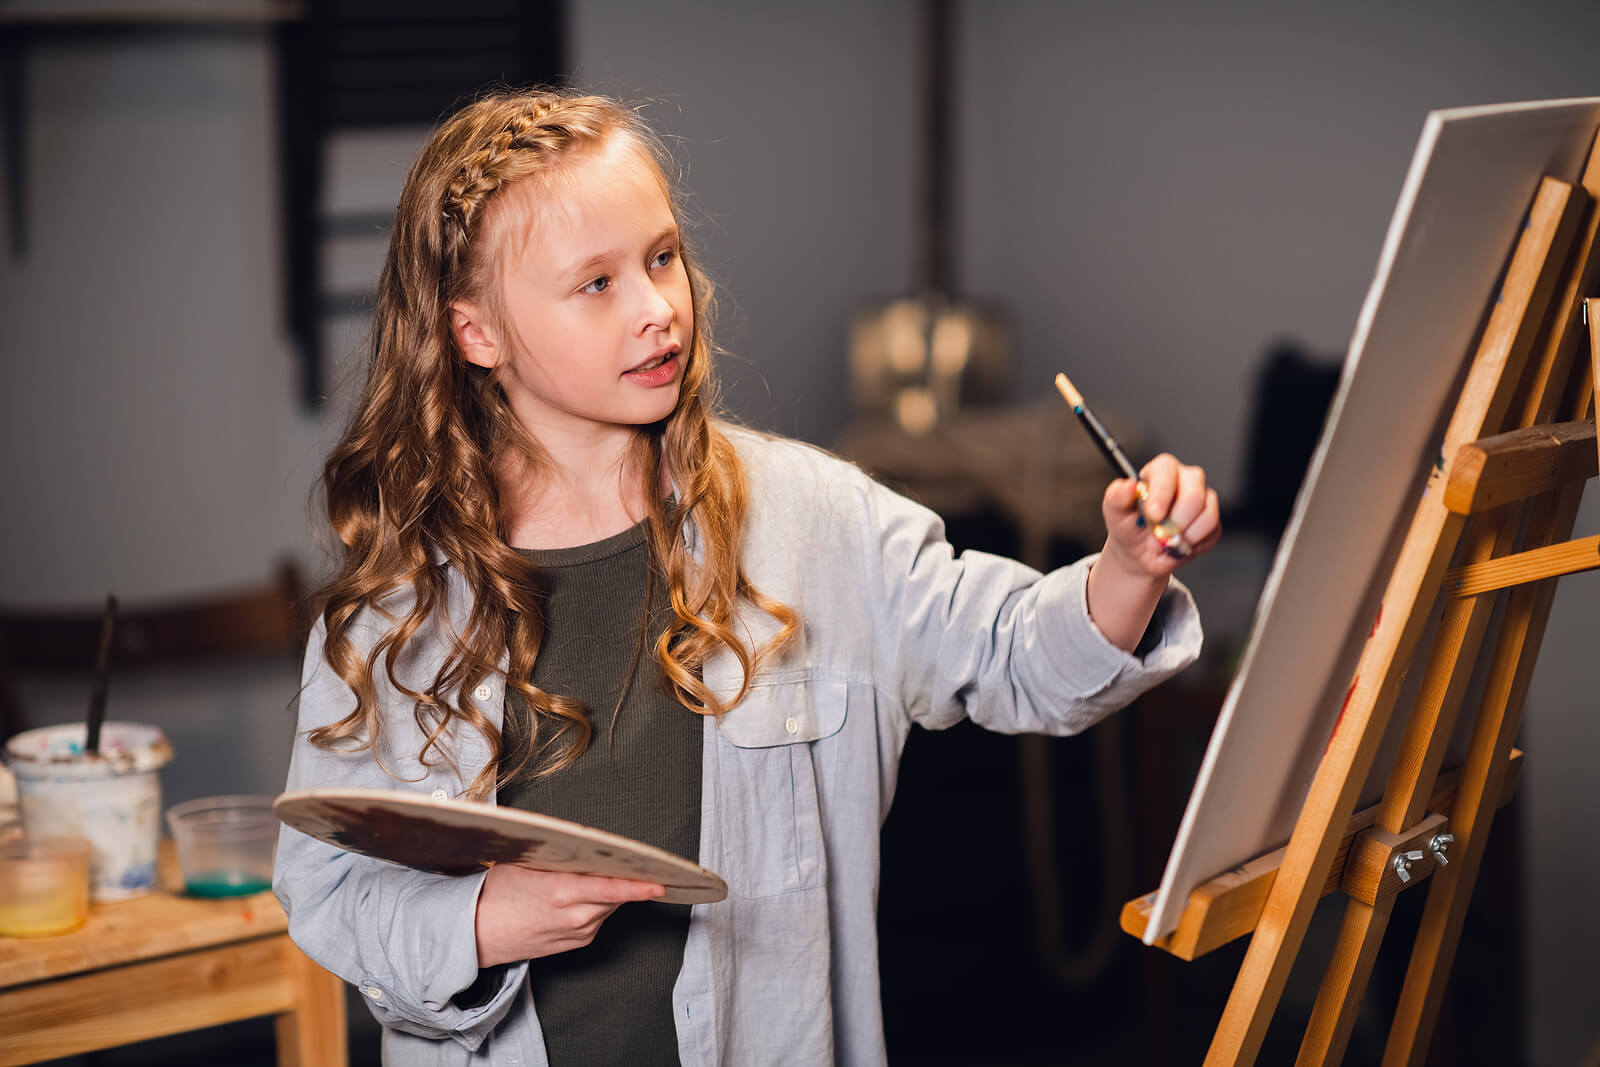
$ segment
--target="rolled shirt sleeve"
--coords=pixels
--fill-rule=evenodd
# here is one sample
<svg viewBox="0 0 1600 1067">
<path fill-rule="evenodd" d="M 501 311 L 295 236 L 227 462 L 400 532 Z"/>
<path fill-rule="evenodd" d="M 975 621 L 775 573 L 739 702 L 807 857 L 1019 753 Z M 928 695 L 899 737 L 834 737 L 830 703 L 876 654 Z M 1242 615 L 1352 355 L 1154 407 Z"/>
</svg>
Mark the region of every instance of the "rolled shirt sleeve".
<svg viewBox="0 0 1600 1067">
<path fill-rule="evenodd" d="M 868 547 L 875 632 L 883 636 L 879 655 L 894 661 L 899 695 L 912 721 L 935 728 L 951 725 L 965 715 L 991 731 L 1066 734 L 1079 732 L 1197 660 L 1202 638 L 1198 614 L 1188 590 L 1172 578 L 1151 619 L 1158 632 L 1145 655 L 1136 656 L 1110 643 L 1088 615 L 1086 578 L 1097 557 L 1092 555 L 1045 575 L 1013 560 L 973 550 L 956 556 L 935 513 L 868 481 L 864 529 L 876 532 L 876 542 Z"/>
</svg>

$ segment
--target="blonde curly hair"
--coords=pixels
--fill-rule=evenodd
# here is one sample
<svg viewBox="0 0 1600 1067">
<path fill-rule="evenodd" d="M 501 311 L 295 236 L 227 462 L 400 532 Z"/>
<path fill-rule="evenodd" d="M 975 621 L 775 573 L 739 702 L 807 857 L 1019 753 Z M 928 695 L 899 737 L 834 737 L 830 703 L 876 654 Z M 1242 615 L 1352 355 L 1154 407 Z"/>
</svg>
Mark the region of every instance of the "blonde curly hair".
<svg viewBox="0 0 1600 1067">
<path fill-rule="evenodd" d="M 621 137 L 651 164 L 678 216 L 667 178 L 669 156 L 634 112 L 605 97 L 542 90 L 492 94 L 465 107 L 433 132 L 405 180 L 379 285 L 367 382 L 355 416 L 323 467 L 328 519 L 344 549 L 336 573 L 320 591 L 325 658 L 358 698 L 350 715 L 309 735 L 322 747 L 378 748 L 384 721 L 373 678 L 380 669 L 408 699 L 426 738 L 420 760 L 453 758 L 444 740 L 458 722 L 482 732 L 494 758 L 468 786 L 468 795 L 482 798 L 537 755 L 539 775 L 552 773 L 574 762 L 590 741 L 588 718 L 577 701 L 535 688 L 529 678 L 544 635 L 537 569 L 507 544 L 498 472 L 509 449 L 537 470 L 541 452 L 513 413 L 496 376 L 465 360 L 448 324 L 451 304 L 468 299 L 499 313 L 498 271 L 517 213 L 489 209 L 512 188 L 538 196 L 561 196 L 561 182 L 582 178 L 574 163 Z M 665 681 L 686 709 L 716 715 L 743 699 L 759 661 L 786 648 L 799 628 L 797 613 L 754 589 L 739 564 L 747 500 L 744 471 L 716 416 L 711 336 L 713 289 L 686 247 L 682 255 L 691 283 L 694 324 L 676 407 L 662 423 L 640 428 L 633 447 L 646 486 L 673 485 L 678 495 L 671 504 L 648 492 L 648 540 L 653 562 L 667 583 L 673 619 L 651 649 Z M 409 689 L 395 674 L 402 652 L 430 618 L 444 618 L 447 583 L 436 554 L 460 571 L 474 595 L 473 611 L 428 687 Z M 504 681 L 531 708 L 533 743 L 515 766 L 502 765 L 501 732 L 463 696 L 499 669 L 501 652 L 509 652 Z M 412 599 L 364 658 L 351 638 L 356 618 L 408 590 Z M 700 668 L 724 648 L 739 658 L 744 687 L 725 705 L 702 682 Z M 760 648 L 745 647 L 731 625 L 741 598 L 779 622 L 777 635 Z M 696 533 L 698 562 L 687 547 L 691 524 Z"/>
</svg>

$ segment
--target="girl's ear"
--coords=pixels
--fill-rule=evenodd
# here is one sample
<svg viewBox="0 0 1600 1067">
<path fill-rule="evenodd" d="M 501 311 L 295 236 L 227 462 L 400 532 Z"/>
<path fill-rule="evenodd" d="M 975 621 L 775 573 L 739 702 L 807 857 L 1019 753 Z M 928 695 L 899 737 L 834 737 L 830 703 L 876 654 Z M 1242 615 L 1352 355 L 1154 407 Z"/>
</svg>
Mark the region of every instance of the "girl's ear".
<svg viewBox="0 0 1600 1067">
<path fill-rule="evenodd" d="M 449 307 L 450 327 L 459 349 L 469 362 L 489 370 L 498 366 L 500 358 L 499 348 L 491 331 L 488 318 L 480 307 L 465 301 L 457 301 Z"/>
</svg>

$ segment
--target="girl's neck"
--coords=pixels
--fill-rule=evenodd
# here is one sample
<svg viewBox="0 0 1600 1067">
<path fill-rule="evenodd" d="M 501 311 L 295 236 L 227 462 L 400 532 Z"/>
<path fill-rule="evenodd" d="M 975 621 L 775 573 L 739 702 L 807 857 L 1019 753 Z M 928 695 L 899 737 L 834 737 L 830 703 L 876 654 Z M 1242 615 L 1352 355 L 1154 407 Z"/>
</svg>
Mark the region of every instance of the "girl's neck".
<svg viewBox="0 0 1600 1067">
<path fill-rule="evenodd" d="M 506 518 L 508 543 L 517 548 L 547 549 L 572 547 L 592 543 L 622 532 L 645 518 L 648 509 L 639 457 L 632 433 L 582 441 L 540 438 L 542 461 L 534 470 L 519 458 L 502 463 L 501 496 Z"/>
</svg>

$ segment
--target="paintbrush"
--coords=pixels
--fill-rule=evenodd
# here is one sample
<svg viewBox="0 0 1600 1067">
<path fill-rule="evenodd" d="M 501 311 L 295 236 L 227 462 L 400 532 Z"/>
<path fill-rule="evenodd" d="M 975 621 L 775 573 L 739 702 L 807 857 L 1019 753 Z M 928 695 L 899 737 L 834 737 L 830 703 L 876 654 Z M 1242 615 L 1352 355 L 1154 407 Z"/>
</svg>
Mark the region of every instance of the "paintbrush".
<svg viewBox="0 0 1600 1067">
<path fill-rule="evenodd" d="M 105 605 L 93 678 L 87 718 L 84 751 L 90 755 L 97 754 L 105 710 L 109 667 L 117 609 L 117 602 L 114 595 L 108 594 Z"/>
<path fill-rule="evenodd" d="M 1057 389 L 1068 403 L 1098 448 L 1116 471 L 1136 484 L 1139 514 L 1169 556 L 1180 559 L 1188 556 L 1191 550 L 1181 531 L 1169 516 L 1158 523 L 1151 524 L 1144 508 L 1149 492 L 1135 467 L 1114 438 L 1084 402 L 1082 397 L 1064 373 L 1058 373 L 1054 381 Z"/>
</svg>

